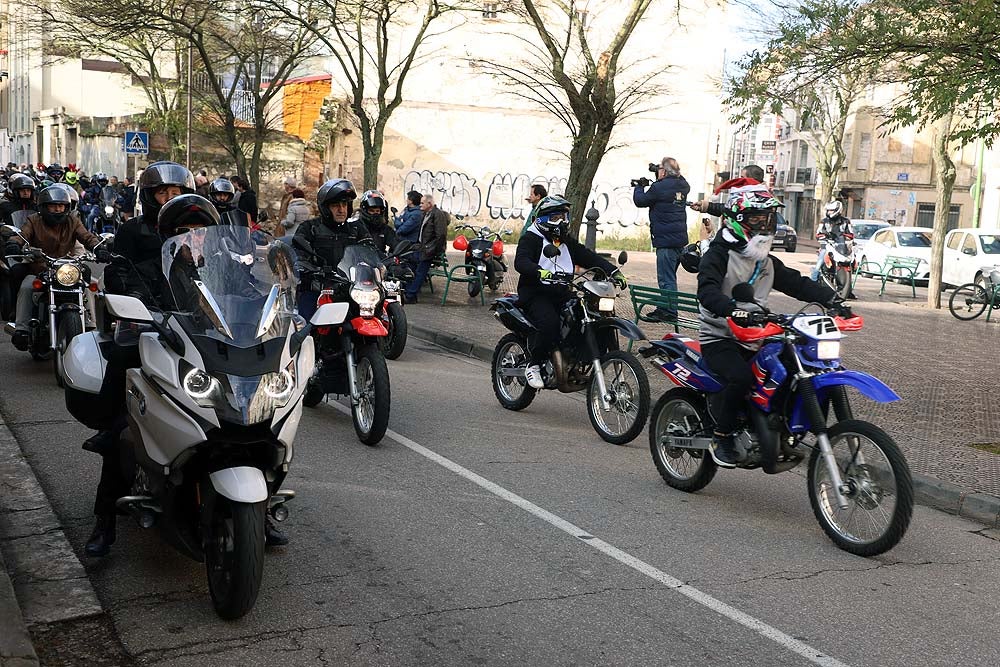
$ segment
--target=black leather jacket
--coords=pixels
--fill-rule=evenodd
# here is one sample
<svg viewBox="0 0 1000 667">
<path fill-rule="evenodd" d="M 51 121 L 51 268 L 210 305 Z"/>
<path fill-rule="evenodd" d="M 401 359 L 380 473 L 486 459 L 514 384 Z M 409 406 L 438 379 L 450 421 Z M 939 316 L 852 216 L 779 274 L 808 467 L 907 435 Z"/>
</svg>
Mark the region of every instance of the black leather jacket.
<svg viewBox="0 0 1000 667">
<path fill-rule="evenodd" d="M 300 239 L 307 241 L 312 247 L 317 256 L 323 260 L 328 266 L 336 267 L 343 257 L 346 247 L 356 244 L 359 240 L 372 238 L 366 226 L 357 219 L 352 218 L 336 228 L 332 228 L 323 222 L 322 218 L 314 218 L 301 224 L 296 231 L 293 240 L 293 245 L 299 253 L 303 252 L 295 242 Z"/>
</svg>

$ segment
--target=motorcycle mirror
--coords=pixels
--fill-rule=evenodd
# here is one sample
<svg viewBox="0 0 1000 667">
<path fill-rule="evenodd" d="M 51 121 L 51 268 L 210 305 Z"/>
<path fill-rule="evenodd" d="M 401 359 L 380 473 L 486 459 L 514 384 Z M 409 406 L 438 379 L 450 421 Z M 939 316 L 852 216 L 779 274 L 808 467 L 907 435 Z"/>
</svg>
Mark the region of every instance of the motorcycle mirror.
<svg viewBox="0 0 1000 667">
<path fill-rule="evenodd" d="M 395 207 L 390 207 L 390 211 L 395 215 L 398 213 L 398 209 Z"/>
<path fill-rule="evenodd" d="M 628 260 L 628 255 L 626 251 L 621 251 L 618 257 L 618 265 L 620 266 L 626 264 Z"/>
<path fill-rule="evenodd" d="M 753 286 L 744 282 L 733 286 L 732 295 L 737 302 L 751 303 L 755 302 L 755 296 Z"/>
<path fill-rule="evenodd" d="M 543 250 L 543 255 L 548 258 L 553 258 L 559 256 L 561 253 L 561 249 L 553 244 L 548 244 Z"/>
</svg>

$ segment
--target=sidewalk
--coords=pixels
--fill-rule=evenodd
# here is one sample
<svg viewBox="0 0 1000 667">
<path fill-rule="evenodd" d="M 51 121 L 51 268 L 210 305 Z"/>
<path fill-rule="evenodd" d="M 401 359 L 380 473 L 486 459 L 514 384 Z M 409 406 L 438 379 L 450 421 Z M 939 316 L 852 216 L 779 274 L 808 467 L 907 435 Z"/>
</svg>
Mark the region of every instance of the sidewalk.
<svg viewBox="0 0 1000 667">
<path fill-rule="evenodd" d="M 866 319 L 865 328 L 844 338 L 845 364 L 874 375 L 894 389 L 903 400 L 889 404 L 876 404 L 859 396 L 853 401 L 858 415 L 887 429 L 904 451 L 914 474 L 918 501 L 992 525 L 1000 525 L 1000 416 L 992 408 L 1000 375 L 994 364 L 982 364 L 991 359 L 1000 323 L 982 321 L 959 322 L 945 310 L 931 312 L 925 306 L 926 288 L 918 288 L 915 300 L 909 287 L 889 282 L 884 296 L 878 297 L 879 282 L 861 278 L 856 287 L 859 299 L 852 307 Z M 440 303 L 444 280 L 435 278 L 436 295 L 423 291 L 419 303 L 406 307 L 411 334 L 489 363 L 495 343 L 507 330 L 489 314 L 490 292 L 485 307 L 468 297 L 463 285 L 454 285 L 443 308 Z M 650 253 L 633 252 L 624 270 L 631 282 L 655 285 L 655 257 Z M 798 253 L 777 253 L 785 265 L 806 273 L 815 263 L 811 249 Z M 672 385 L 658 374 L 650 374 L 653 400 Z M 695 292 L 695 276 L 678 271 L 679 290 Z M 665 325 L 640 324 L 648 338 L 659 338 L 669 330 Z M 632 320 L 633 312 L 627 298 L 619 298 L 618 315 Z M 771 306 L 776 309 L 791 309 L 795 301 L 776 294 Z M 501 291 L 515 289 L 516 273 L 510 272 Z M 455 263 L 462 259 L 448 256 Z"/>
</svg>

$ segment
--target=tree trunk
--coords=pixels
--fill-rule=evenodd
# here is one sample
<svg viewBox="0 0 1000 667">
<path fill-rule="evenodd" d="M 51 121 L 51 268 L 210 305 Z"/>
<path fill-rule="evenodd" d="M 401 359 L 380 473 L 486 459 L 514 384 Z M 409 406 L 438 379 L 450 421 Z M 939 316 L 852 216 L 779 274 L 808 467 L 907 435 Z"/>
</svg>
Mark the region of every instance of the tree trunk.
<svg viewBox="0 0 1000 667">
<path fill-rule="evenodd" d="M 932 155 L 936 176 L 936 188 L 935 211 L 932 238 L 930 276 L 928 286 L 927 301 L 929 308 L 940 309 L 944 238 L 947 230 L 953 188 L 956 178 L 956 168 L 949 154 L 949 140 L 951 132 L 952 114 L 948 113 L 933 124 Z"/>
<path fill-rule="evenodd" d="M 605 153 L 611 136 L 611 130 L 603 128 L 587 134 L 581 133 L 575 141 L 570 153 L 570 168 L 565 195 L 571 206 L 571 217 L 570 236 L 578 238 L 584 215 L 590 204 L 589 200 L 598 168 Z"/>
<path fill-rule="evenodd" d="M 836 186 L 835 179 L 828 177 L 825 173 L 821 175 L 822 180 L 818 199 L 818 206 L 815 207 L 814 213 L 813 238 L 814 238 L 819 229 L 819 225 L 825 215 L 824 210 L 826 204 L 833 200 L 833 193 Z M 843 215 L 847 216 L 848 212 L 844 210 Z"/>
</svg>

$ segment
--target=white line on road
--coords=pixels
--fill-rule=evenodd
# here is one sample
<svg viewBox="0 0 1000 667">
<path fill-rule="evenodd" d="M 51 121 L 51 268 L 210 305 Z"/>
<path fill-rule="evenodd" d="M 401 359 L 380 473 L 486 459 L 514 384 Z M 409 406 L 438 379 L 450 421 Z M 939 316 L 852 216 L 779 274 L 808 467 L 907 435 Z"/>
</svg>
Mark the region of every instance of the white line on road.
<svg viewBox="0 0 1000 667">
<path fill-rule="evenodd" d="M 631 568 L 657 581 L 696 602 L 776 643 L 782 647 L 803 657 L 813 663 L 825 667 L 847 667 L 847 665 L 790 636 L 754 617 L 741 611 L 621 550 L 554 514 L 443 456 L 390 429 L 385 434 L 400 444 L 468 480 L 499 497 Z M 349 415 L 351 410 L 339 402 L 331 401 L 330 405 Z"/>
</svg>

